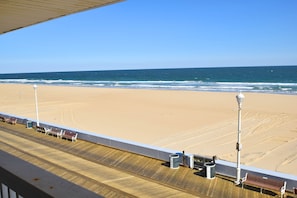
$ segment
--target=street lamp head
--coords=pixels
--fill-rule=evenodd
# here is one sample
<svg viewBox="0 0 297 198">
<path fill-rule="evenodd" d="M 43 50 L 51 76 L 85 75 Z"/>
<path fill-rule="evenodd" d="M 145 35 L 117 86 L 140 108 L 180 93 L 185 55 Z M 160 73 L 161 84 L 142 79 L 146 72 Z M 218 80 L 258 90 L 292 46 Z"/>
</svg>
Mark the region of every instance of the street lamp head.
<svg viewBox="0 0 297 198">
<path fill-rule="evenodd" d="M 241 92 L 236 96 L 236 98 L 239 106 L 240 105 L 241 105 L 245 97 L 244 96 Z"/>
<path fill-rule="evenodd" d="M 37 89 L 37 85 L 35 83 L 33 86 L 34 89 Z"/>
</svg>

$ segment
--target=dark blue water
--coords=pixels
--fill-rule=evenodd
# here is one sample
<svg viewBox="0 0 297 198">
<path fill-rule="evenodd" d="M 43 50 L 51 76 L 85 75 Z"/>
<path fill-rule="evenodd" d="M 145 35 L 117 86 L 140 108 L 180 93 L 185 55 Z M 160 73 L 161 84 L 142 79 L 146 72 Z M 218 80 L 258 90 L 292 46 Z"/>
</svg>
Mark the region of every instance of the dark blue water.
<svg viewBox="0 0 297 198">
<path fill-rule="evenodd" d="M 235 67 L 213 68 L 193 68 L 171 69 L 158 69 L 136 70 L 123 70 L 101 71 L 60 72 L 36 73 L 8 74 L 0 74 L 0 83 L 42 84 L 55 85 L 81 86 L 102 87 L 156 89 L 192 90 L 195 91 L 212 91 L 235 92 L 239 91 L 250 92 L 276 93 L 285 94 L 297 94 L 297 66 L 275 66 L 273 67 Z"/>
</svg>

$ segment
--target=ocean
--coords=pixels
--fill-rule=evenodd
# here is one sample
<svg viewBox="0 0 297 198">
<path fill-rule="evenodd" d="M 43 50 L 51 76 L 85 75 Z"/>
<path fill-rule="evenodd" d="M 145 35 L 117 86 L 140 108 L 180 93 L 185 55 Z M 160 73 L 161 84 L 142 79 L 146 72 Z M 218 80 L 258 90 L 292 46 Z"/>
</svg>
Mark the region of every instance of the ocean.
<svg viewBox="0 0 297 198">
<path fill-rule="evenodd" d="M 284 94 L 297 94 L 297 66 L 266 66 L 264 67 L 234 67 L 200 68 L 161 69 L 120 70 L 98 71 L 55 72 L 37 73 L 0 74 L 0 83 L 36 84 L 52 85 L 96 87 L 109 88 L 122 88 L 145 89 L 185 90 L 194 91 L 234 92 L 254 92 Z"/>
</svg>

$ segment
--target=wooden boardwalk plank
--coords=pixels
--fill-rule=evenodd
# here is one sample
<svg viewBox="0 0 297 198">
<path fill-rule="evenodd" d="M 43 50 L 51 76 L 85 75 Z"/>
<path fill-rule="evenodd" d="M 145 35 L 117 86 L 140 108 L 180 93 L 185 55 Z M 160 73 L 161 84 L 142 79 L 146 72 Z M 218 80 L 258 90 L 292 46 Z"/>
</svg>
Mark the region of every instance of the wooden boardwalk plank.
<svg viewBox="0 0 297 198">
<path fill-rule="evenodd" d="M 233 181 L 224 178 L 216 177 L 215 179 L 209 180 L 199 175 L 198 171 L 183 167 L 176 169 L 170 169 L 167 162 L 162 161 L 143 156 L 80 140 L 76 142 L 72 142 L 55 138 L 26 129 L 21 125 L 11 126 L 4 123 L 0 123 L 0 135 L 2 142 L 0 149 L 8 149 L 3 142 L 3 138 L 10 142 L 11 147 L 23 146 L 19 153 L 11 148 L 10 152 L 19 157 L 31 162 L 64 178 L 91 190 L 97 193 L 108 197 L 112 197 L 123 190 L 130 196 L 151 197 L 182 197 L 186 195 L 188 197 L 245 197 L 272 197 L 266 194 L 262 194 L 248 189 L 242 189 L 234 185 Z M 111 186 L 113 189 L 103 191 Z M 35 156 L 26 155 L 26 152 L 31 154 Z M 24 150 L 23 147 L 29 147 Z M 115 189 L 119 189 L 118 193 Z"/>
<path fill-rule="evenodd" d="M 168 196 L 174 192 L 176 197 L 191 197 L 191 195 L 187 193 L 166 187 L 162 185 L 152 182 L 133 176 L 121 171 L 98 164 L 64 152 L 58 150 L 54 148 L 50 148 L 46 146 L 12 135 L 8 133 L 1 133 L 1 143 L 4 139 L 6 144 L 13 148 L 21 147 L 25 153 L 29 153 L 33 156 L 37 156 L 50 162 L 66 169 L 70 172 L 75 172 L 85 176 L 87 178 L 78 177 L 66 178 L 72 182 L 78 184 L 82 186 L 87 186 L 88 189 L 93 190 L 94 184 L 90 179 L 104 183 L 104 181 L 109 181 L 107 185 L 117 189 L 121 189 L 125 192 L 129 194 L 141 197 L 151 196 L 151 194 L 163 194 L 164 196 Z M 126 179 L 119 180 L 119 178 L 124 178 Z M 129 153 L 125 154 L 129 156 Z"/>
</svg>

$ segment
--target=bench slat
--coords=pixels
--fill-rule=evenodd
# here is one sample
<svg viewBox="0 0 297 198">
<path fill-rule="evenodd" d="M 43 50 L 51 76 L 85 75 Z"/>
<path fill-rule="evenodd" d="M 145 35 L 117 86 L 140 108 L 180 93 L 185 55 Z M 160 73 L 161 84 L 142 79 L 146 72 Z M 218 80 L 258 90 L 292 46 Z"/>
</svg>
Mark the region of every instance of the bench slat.
<svg viewBox="0 0 297 198">
<path fill-rule="evenodd" d="M 248 175 L 246 180 L 246 184 L 252 184 L 269 188 L 272 188 L 276 190 L 280 190 L 281 188 L 284 184 L 282 181 L 274 180 L 263 177 L 253 175 L 249 174 Z"/>
<path fill-rule="evenodd" d="M 285 192 L 286 186 L 286 182 L 284 181 L 263 177 L 256 175 L 246 173 L 245 177 L 242 180 L 242 184 L 244 185 L 248 185 L 260 188 L 262 189 L 263 188 L 269 190 L 280 192 L 282 196 Z"/>
<path fill-rule="evenodd" d="M 78 134 L 74 132 L 70 131 L 67 131 L 67 130 L 63 132 L 62 135 L 63 138 L 68 139 L 72 141 L 76 141 L 77 139 Z"/>
<path fill-rule="evenodd" d="M 60 138 L 62 135 L 63 130 L 55 128 L 53 128 L 49 130 L 46 134 L 54 135 L 58 138 Z"/>
</svg>

